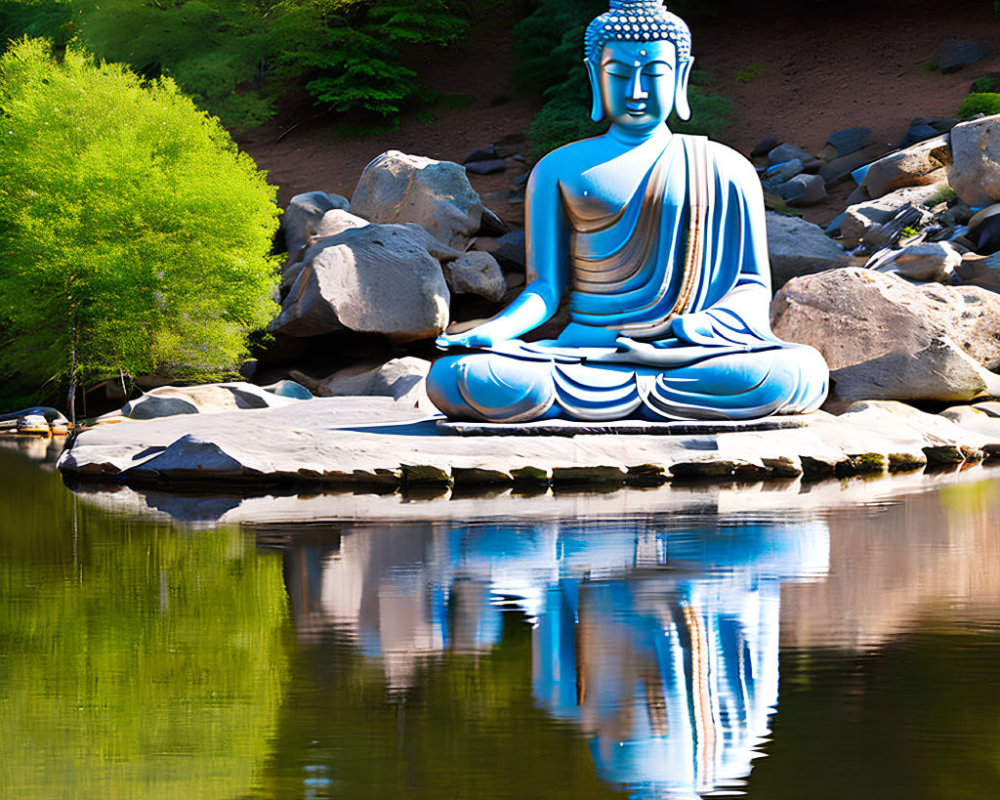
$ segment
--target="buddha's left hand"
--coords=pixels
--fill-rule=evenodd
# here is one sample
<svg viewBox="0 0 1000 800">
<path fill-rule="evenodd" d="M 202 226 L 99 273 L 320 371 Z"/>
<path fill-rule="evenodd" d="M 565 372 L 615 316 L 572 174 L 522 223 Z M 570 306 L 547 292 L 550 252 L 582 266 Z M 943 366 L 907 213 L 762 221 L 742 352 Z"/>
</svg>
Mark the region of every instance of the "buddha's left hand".
<svg viewBox="0 0 1000 800">
<path fill-rule="evenodd" d="M 460 347 L 473 348 L 491 348 L 494 344 L 493 336 L 479 332 L 475 329 L 473 329 L 462 333 L 452 334 L 441 334 L 435 339 L 435 344 L 438 349 L 446 350 L 450 348 Z"/>
</svg>

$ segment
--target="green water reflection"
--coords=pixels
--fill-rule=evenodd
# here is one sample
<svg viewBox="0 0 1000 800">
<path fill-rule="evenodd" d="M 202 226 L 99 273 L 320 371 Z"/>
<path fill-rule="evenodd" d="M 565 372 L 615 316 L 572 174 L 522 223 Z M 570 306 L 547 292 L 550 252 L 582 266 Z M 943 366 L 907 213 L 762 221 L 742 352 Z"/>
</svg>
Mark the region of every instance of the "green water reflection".
<svg viewBox="0 0 1000 800">
<path fill-rule="evenodd" d="M 40 471 L 18 456 L 0 450 L 4 487 L 0 495 L 0 760 L 0 796 L 14 798 L 224 798 L 244 795 L 269 752 L 287 682 L 288 611 L 279 558 L 260 554 L 237 528 L 187 532 L 167 524 L 113 515 L 79 502 L 63 486 L 57 475 Z"/>
<path fill-rule="evenodd" d="M 706 753 L 684 722 L 699 677 L 699 702 L 720 710 L 716 752 L 730 755 L 727 786 L 755 800 L 874 798 L 881 800 L 987 800 L 1000 792 L 1000 480 L 967 481 L 895 501 L 795 517 L 790 511 L 755 517 L 645 516 L 612 523 L 559 519 L 476 526 L 435 520 L 409 525 L 271 526 L 258 532 L 229 525 L 199 527 L 113 513 L 91 498 L 73 496 L 56 475 L 0 449 L 0 798 L 230 798 L 234 800 L 607 798 L 694 799 L 709 779 L 692 765 L 673 765 L 678 753 Z M 704 631 L 700 673 L 691 646 L 673 637 L 686 625 Z M 722 682 L 726 660 L 754 665 L 738 682 Z M 645 759 L 618 757 L 645 736 Z M 673 650 L 653 648 L 669 637 Z"/>
</svg>

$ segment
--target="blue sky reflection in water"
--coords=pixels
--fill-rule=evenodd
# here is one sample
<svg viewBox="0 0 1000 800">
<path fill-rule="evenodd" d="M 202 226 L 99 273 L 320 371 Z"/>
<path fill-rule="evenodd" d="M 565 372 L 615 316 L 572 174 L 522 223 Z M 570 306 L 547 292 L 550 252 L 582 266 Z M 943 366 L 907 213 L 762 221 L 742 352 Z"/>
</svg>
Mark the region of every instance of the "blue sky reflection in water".
<svg viewBox="0 0 1000 800">
<path fill-rule="evenodd" d="M 0 578 L 0 733 L 0 794 L 15 797 L 411 798 L 691 798 L 714 790 L 760 798 L 987 798 L 1000 786 L 1000 482 L 946 479 L 939 490 L 821 513 L 663 514 L 599 520 L 543 518 L 480 525 L 438 520 L 386 525 L 185 525 L 104 510 L 128 494 L 73 498 L 52 475 L 0 450 Z M 741 506 L 740 491 L 719 490 L 716 505 Z"/>
</svg>

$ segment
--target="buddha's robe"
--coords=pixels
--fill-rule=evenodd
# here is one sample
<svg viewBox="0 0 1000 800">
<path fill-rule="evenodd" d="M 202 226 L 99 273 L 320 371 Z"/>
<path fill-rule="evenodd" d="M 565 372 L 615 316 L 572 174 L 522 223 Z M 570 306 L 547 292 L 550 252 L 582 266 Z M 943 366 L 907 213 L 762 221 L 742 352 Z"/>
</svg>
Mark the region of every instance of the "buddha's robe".
<svg viewBox="0 0 1000 800">
<path fill-rule="evenodd" d="M 820 354 L 810 347 L 780 342 L 771 331 L 768 318 L 771 295 L 764 220 L 759 198 L 747 196 L 749 165 L 737 175 L 716 162 L 733 157 L 730 151 L 701 137 L 674 135 L 623 208 L 609 215 L 582 215 L 564 201 L 571 229 L 570 327 L 558 339 L 530 344 L 517 340 L 497 343 L 486 351 L 446 357 L 437 362 L 428 379 L 429 395 L 446 414 L 510 422 L 562 415 L 584 420 L 620 419 L 638 413 L 653 419 L 753 419 L 777 413 L 798 413 L 816 409 L 826 396 L 828 369 Z M 615 346 L 588 347 L 586 332 L 597 330 L 617 332 Z"/>
</svg>

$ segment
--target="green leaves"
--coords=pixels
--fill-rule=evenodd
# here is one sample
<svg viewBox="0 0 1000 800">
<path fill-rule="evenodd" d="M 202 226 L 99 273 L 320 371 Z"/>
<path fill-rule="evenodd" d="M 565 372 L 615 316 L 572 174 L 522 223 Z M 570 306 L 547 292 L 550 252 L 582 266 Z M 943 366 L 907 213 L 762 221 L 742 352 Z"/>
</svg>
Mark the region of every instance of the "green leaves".
<svg viewBox="0 0 1000 800">
<path fill-rule="evenodd" d="M 289 84 L 304 85 L 317 102 L 337 112 L 391 117 L 422 96 L 415 72 L 401 66 L 404 51 L 412 47 L 444 46 L 467 35 L 469 4 L 446 0 L 64 0 L 0 0 L 0 42 L 28 33 L 51 38 L 63 47 L 71 38 L 106 60 L 124 63 L 149 79 L 168 74 L 203 108 L 238 130 L 249 128 L 273 116 L 278 96 Z M 368 91 L 376 96 L 366 101 Z"/>
<path fill-rule="evenodd" d="M 0 172 L 8 177 L 0 188 L 0 226 L 4 256 L 0 261 L 0 296 L 11 300 L 0 312 L 9 337 L 0 347 L 0 370 L 36 388 L 52 377 L 67 378 L 72 369 L 69 353 L 75 348 L 78 379 L 96 379 L 124 372 L 139 373 L 161 370 L 178 377 L 214 377 L 234 369 L 246 354 L 245 333 L 263 327 L 274 314 L 275 262 L 269 255 L 278 215 L 273 191 L 248 156 L 239 153 L 218 121 L 197 110 L 169 78 L 148 83 L 119 65 L 94 64 L 88 56 L 70 47 L 57 65 L 46 41 L 23 39 L 0 58 L 0 125 L 6 134 L 0 146 Z"/>
</svg>

